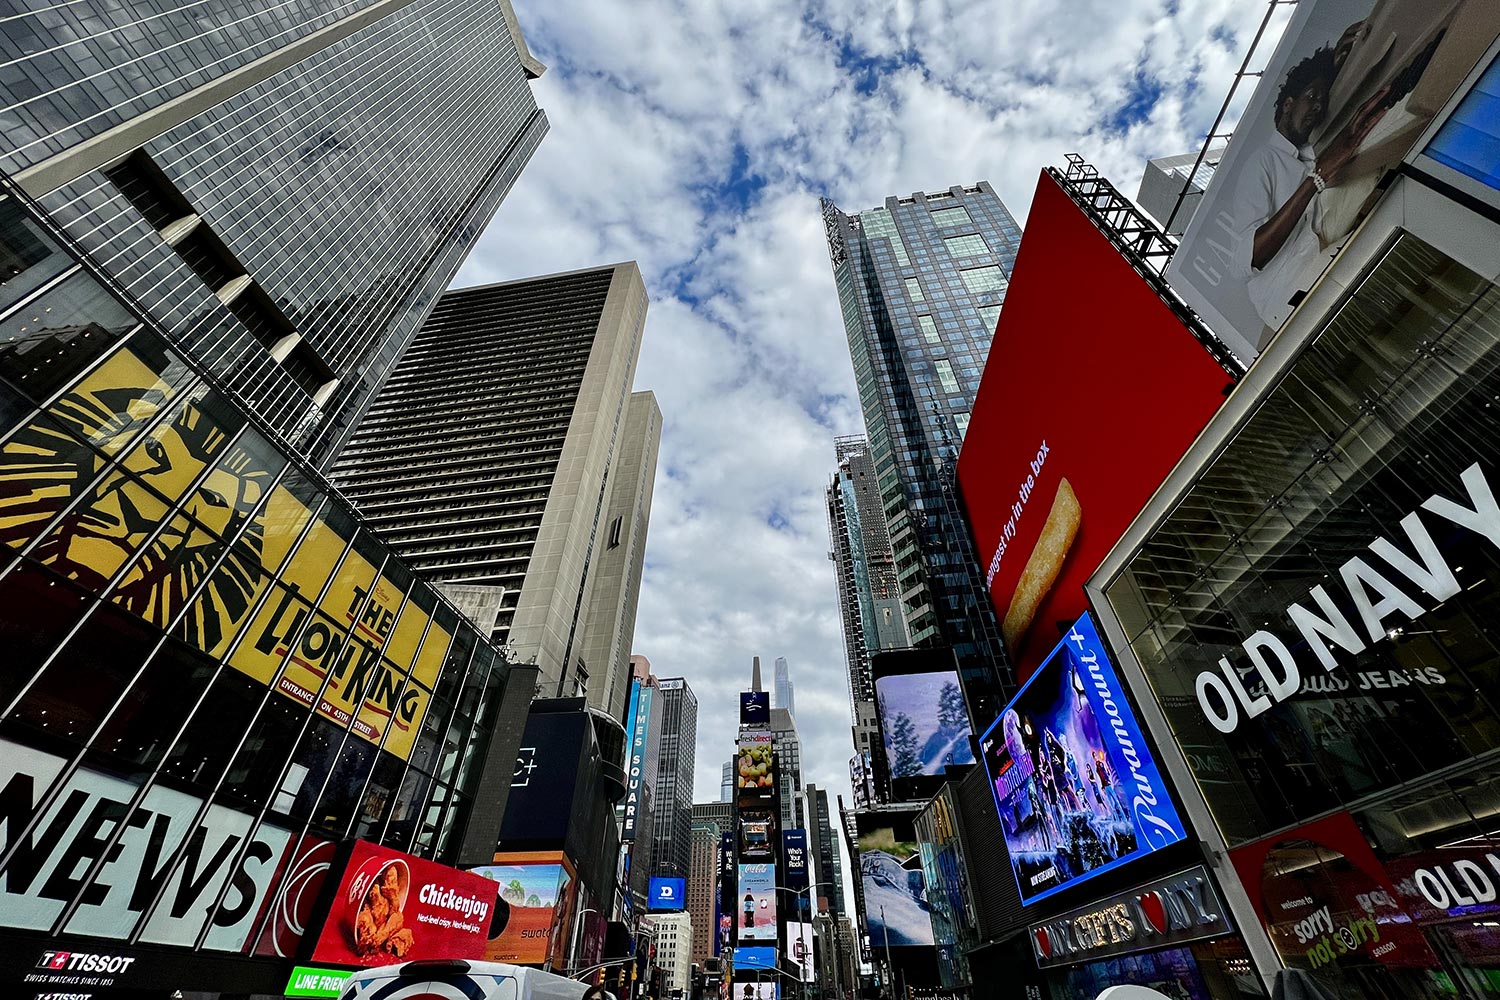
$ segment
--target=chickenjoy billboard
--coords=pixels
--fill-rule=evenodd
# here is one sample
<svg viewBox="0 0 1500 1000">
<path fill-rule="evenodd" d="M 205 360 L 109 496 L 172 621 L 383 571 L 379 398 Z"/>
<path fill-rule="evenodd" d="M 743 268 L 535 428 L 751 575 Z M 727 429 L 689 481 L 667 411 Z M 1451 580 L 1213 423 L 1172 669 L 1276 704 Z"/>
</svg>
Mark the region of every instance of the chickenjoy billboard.
<svg viewBox="0 0 1500 1000">
<path fill-rule="evenodd" d="M 484 954 L 497 896 L 494 881 L 364 841 L 357 840 L 312 957 L 314 962 L 341 965 L 375 966 L 428 958 L 481 958 Z"/>
<path fill-rule="evenodd" d="M 958 482 L 1004 639 L 1020 675 L 1028 676 L 1087 607 L 1083 585 L 1223 400 L 1231 378 L 1048 173 L 1039 182 L 958 465 Z"/>
</svg>

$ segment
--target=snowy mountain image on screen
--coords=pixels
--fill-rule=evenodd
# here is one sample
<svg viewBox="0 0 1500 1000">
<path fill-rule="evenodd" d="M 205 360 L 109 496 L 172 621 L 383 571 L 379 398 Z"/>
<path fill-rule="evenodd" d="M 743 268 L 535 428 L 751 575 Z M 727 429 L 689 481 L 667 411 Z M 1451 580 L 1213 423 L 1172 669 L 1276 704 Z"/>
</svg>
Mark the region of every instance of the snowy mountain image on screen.
<svg viewBox="0 0 1500 1000">
<path fill-rule="evenodd" d="M 872 947 L 885 946 L 887 934 L 891 946 L 930 946 L 934 943 L 930 912 L 925 896 L 921 870 L 907 870 L 894 856 L 878 850 L 861 850 L 859 856 L 868 926 Z"/>
<path fill-rule="evenodd" d="M 945 672 L 885 676 L 875 680 L 885 748 L 892 778 L 942 774 L 948 766 L 974 763 L 967 714 L 956 674 Z"/>
</svg>

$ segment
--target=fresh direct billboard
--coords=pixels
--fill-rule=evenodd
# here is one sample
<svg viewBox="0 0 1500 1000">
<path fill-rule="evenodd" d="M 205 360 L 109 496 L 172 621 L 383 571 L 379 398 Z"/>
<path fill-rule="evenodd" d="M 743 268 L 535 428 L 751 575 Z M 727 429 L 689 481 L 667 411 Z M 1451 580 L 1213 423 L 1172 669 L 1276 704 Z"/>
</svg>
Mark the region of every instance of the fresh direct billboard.
<svg viewBox="0 0 1500 1000">
<path fill-rule="evenodd" d="M 685 908 L 685 879 L 677 877 L 652 876 L 649 881 L 648 910 L 681 910 Z"/>
<path fill-rule="evenodd" d="M 738 867 L 738 941 L 743 942 L 777 942 L 776 868 L 775 864 L 757 863 L 751 864 L 741 863 Z"/>
<path fill-rule="evenodd" d="M 1032 676 L 981 739 L 981 749 L 999 814 L 1001 829 L 1023 903 L 1031 903 L 1109 869 L 1183 840 L 1186 832 L 1090 616 L 1078 620 L 1040 669 Z"/>
<path fill-rule="evenodd" d="M 958 465 L 959 486 L 1004 639 L 1022 678 L 1041 661 L 1068 625 L 1087 609 L 1082 587 L 1223 400 L 1229 377 L 1173 312 L 1048 174 L 1039 182 Z"/>
<path fill-rule="evenodd" d="M 550 958 L 557 964 L 564 960 L 564 936 L 567 932 L 576 886 L 572 865 L 561 852 L 510 852 L 495 855 L 493 864 L 470 870 L 493 883 L 489 892 L 495 899 L 495 914 L 489 925 L 483 956 L 486 960 L 526 965 L 543 965 Z"/>
<path fill-rule="evenodd" d="M 738 803 L 744 806 L 775 799 L 775 762 L 772 750 L 772 733 L 762 730 L 744 730 L 739 737 L 735 766 Z"/>
<path fill-rule="evenodd" d="M 482 958 L 496 907 L 496 888 L 491 880 L 364 841 L 356 841 L 322 932 L 313 951 L 313 961 L 356 966 L 376 966 L 429 958 Z"/>
<path fill-rule="evenodd" d="M 950 649 L 884 651 L 871 656 L 871 670 L 876 696 L 878 720 L 890 775 L 893 799 L 901 801 L 931 798 L 950 766 L 974 764 L 969 720 L 958 674 L 956 658 Z"/>
<path fill-rule="evenodd" d="M 1500 5 L 1488 0 L 1429 2 L 1414 0 L 1302 0 L 1266 68 L 1167 271 L 1169 281 L 1245 363 L 1253 361 L 1380 196 L 1382 178 L 1403 156 L 1500 32 Z"/>
</svg>

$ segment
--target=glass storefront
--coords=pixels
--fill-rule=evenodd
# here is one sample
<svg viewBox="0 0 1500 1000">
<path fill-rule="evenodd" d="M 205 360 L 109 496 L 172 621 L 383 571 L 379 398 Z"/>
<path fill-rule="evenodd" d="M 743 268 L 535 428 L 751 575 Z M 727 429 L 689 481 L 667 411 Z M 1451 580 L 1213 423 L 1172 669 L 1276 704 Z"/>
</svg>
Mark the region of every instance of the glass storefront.
<svg viewBox="0 0 1500 1000">
<path fill-rule="evenodd" d="M 1283 961 L 1339 997 L 1485 997 L 1500 994 L 1500 849 L 1500 782 L 1492 775 L 1500 755 L 1500 504 L 1500 288 L 1409 233 L 1399 233 L 1240 428 L 1105 591 L 1229 847 L 1234 863 Z"/>
<path fill-rule="evenodd" d="M 429 586 L 414 579 L 338 498 L 295 465 L 227 398 L 106 290 L 12 199 L 0 194 L 0 650 L 0 754 L 7 761 L 0 847 L 0 926 L 260 954 L 289 954 L 287 936 L 268 917 L 270 896 L 323 847 L 357 836 L 437 860 L 452 860 L 507 675 L 506 663 Z"/>
</svg>

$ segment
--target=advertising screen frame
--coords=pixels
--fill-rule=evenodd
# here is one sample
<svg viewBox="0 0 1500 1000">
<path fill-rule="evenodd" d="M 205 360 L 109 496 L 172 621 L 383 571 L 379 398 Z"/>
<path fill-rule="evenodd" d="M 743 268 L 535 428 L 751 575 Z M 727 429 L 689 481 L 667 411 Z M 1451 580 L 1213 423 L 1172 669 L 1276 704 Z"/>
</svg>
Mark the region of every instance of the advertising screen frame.
<svg viewBox="0 0 1500 1000">
<path fill-rule="evenodd" d="M 897 951 L 908 948 L 932 948 L 935 943 L 924 875 L 921 871 L 919 845 L 915 825 L 917 810 L 856 813 L 856 845 L 865 912 L 865 923 L 870 949 L 882 949 L 888 946 Z"/>
<path fill-rule="evenodd" d="M 1006 849 L 1023 906 L 1028 906 L 1187 839 L 1187 826 L 1116 672 L 1112 658 L 1089 613 L 1080 618 L 980 738 L 981 754 Z M 1133 846 L 1101 864 L 1070 875 L 1060 871 L 1062 830 L 1075 837 L 1087 830 L 1103 850 L 1100 823 L 1108 824 L 1111 842 L 1130 834 Z M 1019 849 L 1022 822 L 1036 830 L 1052 858 L 1047 867 L 1027 875 L 1024 855 L 1040 853 Z M 1025 735 L 1034 718 L 1045 717 L 1044 735 Z M 1072 718 L 1061 719 L 1061 738 L 1051 727 L 1070 702 Z M 1049 869 L 1058 880 L 1037 891 Z M 1044 751 L 1045 770 L 1037 766 L 1037 751 Z M 1078 760 L 1085 748 L 1090 762 L 1080 767 Z M 1027 740 L 1036 740 L 1034 749 L 1024 750 Z"/>
<path fill-rule="evenodd" d="M 769 942 L 773 947 L 777 940 L 779 922 L 776 895 L 776 865 L 772 863 L 740 863 L 738 867 L 735 915 L 737 941 L 756 944 Z M 747 926 L 743 920 L 747 914 L 751 916 L 751 923 Z M 750 907 L 744 906 L 741 901 L 748 899 Z"/>
<path fill-rule="evenodd" d="M 739 806 L 744 808 L 776 803 L 778 777 L 777 773 L 773 733 L 763 729 L 743 729 L 739 735 L 736 746 L 735 765 L 736 799 Z M 745 772 L 746 767 L 764 769 L 757 775 L 750 775 Z M 760 783 L 754 785 L 746 785 L 751 779 Z"/>
<path fill-rule="evenodd" d="M 649 880 L 648 899 L 648 910 L 657 912 L 666 911 L 679 911 L 686 908 L 685 889 L 686 891 L 686 878 L 667 876 L 651 876 Z"/>
<path fill-rule="evenodd" d="M 497 935 L 492 921 L 484 953 L 485 960 L 528 965 L 545 965 L 550 956 L 554 968 L 565 960 L 560 938 L 571 925 L 570 920 L 578 885 L 575 866 L 562 851 L 496 852 L 491 864 L 468 870 L 495 883 L 499 899 L 505 903 L 505 922 Z M 540 901 L 535 907 L 525 905 L 526 897 L 519 903 L 506 897 L 506 874 L 526 888 L 519 877 L 534 872 L 544 887 L 551 888 L 551 902 Z"/>
<path fill-rule="evenodd" d="M 948 769 L 974 766 L 972 729 L 957 657 L 949 647 L 877 652 L 870 656 L 870 672 L 876 696 L 876 716 L 890 776 L 892 801 L 926 801 L 952 777 Z M 943 761 L 929 760 L 928 748 L 934 740 L 946 739 L 948 748 Z M 910 754 L 918 770 L 897 776 L 898 763 Z M 930 718 L 914 720 L 906 711 L 921 700 Z M 912 741 L 909 747 L 896 745 L 906 738 Z"/>
<path fill-rule="evenodd" d="M 741 692 L 739 696 L 740 712 L 739 718 L 741 726 L 762 727 L 769 726 L 770 720 L 770 692 Z"/>
<path fill-rule="evenodd" d="M 1018 678 L 1025 679 L 1050 651 L 1065 628 L 1088 609 L 1084 586 L 1222 403 L 1233 380 L 1168 302 L 1129 262 L 1051 173 L 1041 174 L 958 463 L 959 488 L 998 623 Z"/>
<path fill-rule="evenodd" d="M 1382 177 L 1405 157 L 1500 33 L 1500 7 L 1482 2 L 1425 5 L 1422 0 L 1306 0 L 1298 4 L 1242 115 L 1165 273 L 1168 281 L 1246 365 L 1253 361 L 1380 198 Z M 1327 113 L 1306 137 L 1290 137 L 1277 125 L 1278 101 L 1295 72 L 1297 81 L 1332 74 L 1331 83 L 1309 80 L 1325 88 Z M 1368 132 L 1352 159 L 1342 158 L 1331 148 L 1358 132 Z M 1277 215 L 1304 205 L 1288 226 L 1275 226 Z"/>
</svg>

